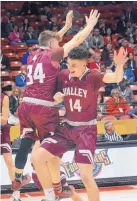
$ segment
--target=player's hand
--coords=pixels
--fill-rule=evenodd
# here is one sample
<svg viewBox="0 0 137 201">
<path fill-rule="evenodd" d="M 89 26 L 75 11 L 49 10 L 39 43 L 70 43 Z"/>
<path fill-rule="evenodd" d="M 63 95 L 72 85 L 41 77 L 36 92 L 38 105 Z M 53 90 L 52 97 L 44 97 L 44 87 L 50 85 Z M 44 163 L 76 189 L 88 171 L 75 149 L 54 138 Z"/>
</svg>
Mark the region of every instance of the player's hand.
<svg viewBox="0 0 137 201">
<path fill-rule="evenodd" d="M 98 11 L 99 10 L 91 10 L 89 17 L 89 19 L 86 15 L 85 17 L 87 25 L 88 26 L 92 26 L 93 27 L 97 24 L 100 14 Z"/>
<path fill-rule="evenodd" d="M 53 96 L 55 97 L 53 97 L 55 101 L 58 105 L 60 103 L 64 100 L 64 96 L 66 95 L 62 94 L 64 93 L 58 92 Z"/>
<path fill-rule="evenodd" d="M 66 19 L 66 21 L 65 25 L 70 28 L 72 27 L 72 23 L 73 15 L 73 11 L 71 9 L 67 14 Z"/>
<path fill-rule="evenodd" d="M 114 53 L 114 63 L 118 66 L 122 66 L 123 67 L 126 62 L 127 62 L 129 58 L 127 56 L 128 52 L 126 51 L 125 50 L 122 46 L 117 54 L 116 50 Z"/>
</svg>

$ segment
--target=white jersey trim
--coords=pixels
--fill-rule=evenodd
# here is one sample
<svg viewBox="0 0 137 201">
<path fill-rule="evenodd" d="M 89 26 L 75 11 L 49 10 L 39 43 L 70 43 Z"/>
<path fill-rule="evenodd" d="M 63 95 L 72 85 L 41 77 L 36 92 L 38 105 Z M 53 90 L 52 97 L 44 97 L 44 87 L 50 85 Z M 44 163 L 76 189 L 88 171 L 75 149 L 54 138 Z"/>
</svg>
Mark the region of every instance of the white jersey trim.
<svg viewBox="0 0 137 201">
<path fill-rule="evenodd" d="M 48 101 L 40 99 L 28 97 L 24 97 L 23 100 L 23 102 L 32 103 L 38 105 L 40 105 L 48 107 L 53 107 L 57 105 L 57 104 L 51 101 Z"/>
<path fill-rule="evenodd" d="M 97 120 L 95 119 L 92 120 L 87 122 L 79 122 L 77 121 L 73 122 L 75 121 L 71 121 L 67 119 L 66 120 L 66 121 L 69 125 L 74 126 L 85 126 L 96 125 L 97 124 Z"/>
</svg>

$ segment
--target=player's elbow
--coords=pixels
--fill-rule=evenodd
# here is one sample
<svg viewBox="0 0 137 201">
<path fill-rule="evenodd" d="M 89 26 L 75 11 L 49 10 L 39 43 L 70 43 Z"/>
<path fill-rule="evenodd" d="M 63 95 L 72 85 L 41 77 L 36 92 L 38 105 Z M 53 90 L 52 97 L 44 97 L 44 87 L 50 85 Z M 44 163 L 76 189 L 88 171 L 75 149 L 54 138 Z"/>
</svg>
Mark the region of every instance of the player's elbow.
<svg viewBox="0 0 137 201">
<path fill-rule="evenodd" d="M 3 125 L 7 124 L 8 118 L 2 118 L 1 121 L 2 125 Z"/>
</svg>

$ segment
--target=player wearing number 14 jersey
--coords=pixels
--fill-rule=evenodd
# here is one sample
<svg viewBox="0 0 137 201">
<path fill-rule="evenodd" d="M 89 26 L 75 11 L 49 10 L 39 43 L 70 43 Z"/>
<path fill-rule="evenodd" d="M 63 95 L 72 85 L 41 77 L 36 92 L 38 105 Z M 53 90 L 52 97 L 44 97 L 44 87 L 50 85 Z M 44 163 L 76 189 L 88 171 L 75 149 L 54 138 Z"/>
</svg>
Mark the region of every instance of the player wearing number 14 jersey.
<svg viewBox="0 0 137 201">
<path fill-rule="evenodd" d="M 58 84 L 59 92 L 55 94 L 54 98 L 57 103 L 62 102 L 64 99 L 64 103 L 66 110 L 66 124 L 59 128 L 56 135 L 48 138 L 42 142 L 40 147 L 35 156 L 33 156 L 34 164 L 35 168 L 40 170 L 39 165 L 45 156 L 45 162 L 49 162 L 56 156 L 61 158 L 64 153 L 73 148 L 76 147 L 74 157 L 76 163 L 78 164 L 81 177 L 87 191 L 89 201 L 99 201 L 99 192 L 93 177 L 94 157 L 94 153 L 96 148 L 97 128 L 97 123 L 96 119 L 97 115 L 97 99 L 100 87 L 104 85 L 104 83 L 113 83 L 121 81 L 123 76 L 123 66 L 127 59 L 126 57 L 127 53 L 121 48 L 117 56 L 116 52 L 114 59 L 117 67 L 114 73 L 102 74 L 98 71 L 91 71 L 86 67 L 87 63 L 88 56 L 88 52 L 82 48 L 78 47 L 71 50 L 68 56 L 68 70 L 62 70 L 59 75 Z M 58 171 L 53 168 L 55 167 L 51 167 L 50 173 L 52 173 L 54 169 L 54 174 L 58 174 Z"/>
</svg>

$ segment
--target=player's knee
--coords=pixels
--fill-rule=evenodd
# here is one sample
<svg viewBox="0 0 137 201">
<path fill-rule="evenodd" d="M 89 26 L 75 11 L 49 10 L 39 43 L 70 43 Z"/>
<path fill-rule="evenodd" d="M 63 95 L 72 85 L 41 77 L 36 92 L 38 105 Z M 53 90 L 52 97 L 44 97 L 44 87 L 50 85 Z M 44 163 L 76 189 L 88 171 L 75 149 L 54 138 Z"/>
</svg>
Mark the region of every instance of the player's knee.
<svg viewBox="0 0 137 201">
<path fill-rule="evenodd" d="M 14 168 L 14 164 L 11 157 L 9 156 L 10 157 L 6 157 L 4 158 L 6 165 L 7 165 L 8 169 Z"/>
</svg>

